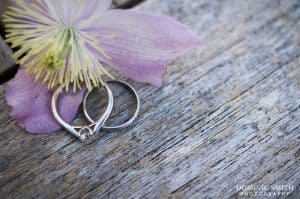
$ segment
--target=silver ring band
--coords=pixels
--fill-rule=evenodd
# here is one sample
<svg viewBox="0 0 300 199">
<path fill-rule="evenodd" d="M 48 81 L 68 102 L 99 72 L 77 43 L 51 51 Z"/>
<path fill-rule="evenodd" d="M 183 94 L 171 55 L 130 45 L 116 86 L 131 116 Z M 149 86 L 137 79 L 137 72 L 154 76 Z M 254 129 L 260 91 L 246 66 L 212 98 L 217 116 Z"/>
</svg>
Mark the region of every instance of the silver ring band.
<svg viewBox="0 0 300 199">
<path fill-rule="evenodd" d="M 77 137 L 82 141 L 83 141 L 89 138 L 89 137 L 93 137 L 94 133 L 101 129 L 110 116 L 113 106 L 113 96 L 112 92 L 106 83 L 103 84 L 103 85 L 107 92 L 108 98 L 108 102 L 107 107 L 104 113 L 97 121 L 92 123 L 93 124 L 82 126 L 73 126 L 64 121 L 60 116 L 57 110 L 57 100 L 60 94 L 62 93 L 64 86 L 60 86 L 54 93 L 52 97 L 51 106 L 53 115 L 59 124 L 65 128 L 68 132 Z M 89 94 L 90 92 L 86 93 L 86 98 Z M 87 102 L 85 98 L 85 103 Z M 84 107 L 85 109 L 85 107 L 86 103 Z"/>
<path fill-rule="evenodd" d="M 136 100 L 136 110 L 133 116 L 126 122 L 120 125 L 114 126 L 104 126 L 106 125 L 100 126 L 104 129 L 109 130 L 117 130 L 125 128 L 129 126 L 134 122 L 138 115 L 140 110 L 140 100 L 136 91 L 131 85 L 123 81 L 115 80 L 110 80 L 106 82 L 109 83 L 117 83 L 130 89 L 135 96 Z M 86 102 L 88 97 L 90 93 L 88 92 L 84 98 L 83 105 L 83 109 L 85 117 L 93 124 L 95 124 L 95 122 L 89 115 L 87 111 Z M 99 127 L 98 130 L 100 129 Z"/>
</svg>

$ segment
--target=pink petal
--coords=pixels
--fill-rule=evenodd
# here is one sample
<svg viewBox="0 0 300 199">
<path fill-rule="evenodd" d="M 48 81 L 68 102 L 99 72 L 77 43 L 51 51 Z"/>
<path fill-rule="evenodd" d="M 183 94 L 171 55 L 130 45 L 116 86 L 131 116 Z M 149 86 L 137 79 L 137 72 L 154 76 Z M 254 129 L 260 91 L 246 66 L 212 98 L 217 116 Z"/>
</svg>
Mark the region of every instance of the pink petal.
<svg viewBox="0 0 300 199">
<path fill-rule="evenodd" d="M 137 81 L 150 83 L 158 87 L 162 85 L 162 77 L 166 69 L 166 65 L 170 63 L 177 57 L 181 55 L 192 47 L 196 47 L 200 44 L 198 36 L 186 26 L 168 17 L 156 16 L 148 13 L 135 11 L 131 10 L 127 11 L 121 10 L 110 10 L 105 12 L 100 16 L 101 20 L 81 28 L 82 32 L 93 33 L 101 36 L 99 39 L 99 47 L 103 49 L 112 59 L 105 58 L 102 53 L 98 53 L 89 43 L 85 44 L 98 59 L 111 65 L 125 75 Z M 109 35 L 115 35 L 114 39 L 107 37 Z"/>
<path fill-rule="evenodd" d="M 8 83 L 6 89 L 6 99 L 8 103 L 13 109 L 11 114 L 14 118 L 18 120 L 20 126 L 24 128 L 27 132 L 32 133 L 49 133 L 54 132 L 62 128 L 58 123 L 57 123 L 52 114 L 51 107 L 51 102 L 52 92 L 48 90 L 47 86 L 34 81 L 33 77 L 25 72 L 24 69 L 20 68 L 15 78 Z M 71 122 L 76 115 L 78 108 L 82 101 L 85 90 L 86 89 L 82 89 L 81 91 L 75 94 L 71 91 L 67 93 L 62 94 L 59 100 L 58 105 L 58 109 L 62 118 L 67 122 Z"/>
<path fill-rule="evenodd" d="M 89 18 L 93 18 L 96 14 L 98 17 L 98 13 L 102 12 L 110 7 L 112 3 L 112 0 L 89 0 L 88 2 L 84 1 L 72 0 L 47 0 L 43 1 L 37 0 L 23 0 L 21 1 L 30 8 L 42 15 L 46 15 L 47 17 L 63 24 L 73 25 L 77 23 L 77 22 L 81 20 L 85 20 Z M 18 7 L 15 0 L 2 0 L 4 3 L 4 5 Z M 30 5 L 34 4 L 40 8 L 42 8 L 38 11 Z M 22 5 L 21 9 L 25 9 Z M 19 16 L 23 19 L 25 17 Z M 40 10 L 44 10 L 41 13 Z"/>
<path fill-rule="evenodd" d="M 70 0 L 48 0 L 50 1 L 45 1 L 46 7 L 49 12 L 49 14 L 55 21 L 59 21 L 64 24 L 73 25 L 77 23 L 82 20 L 86 20 L 90 18 L 93 18 L 96 13 L 100 13 L 109 8 L 112 3 L 112 0 L 92 0 L 86 1 Z"/>
<path fill-rule="evenodd" d="M 80 2 L 77 0 L 69 0 L 65 1 L 59 0 L 45 0 L 47 1 L 43 1 L 47 4 L 49 3 L 54 6 L 58 3 L 62 3 L 62 5 L 70 6 L 71 7 L 76 4 L 80 5 L 81 6 L 85 6 L 89 7 L 89 4 L 96 5 L 93 3 L 97 3 L 97 8 L 100 10 L 105 10 L 109 8 L 112 3 L 112 0 L 89 0 L 89 2 L 87 3 L 83 1 L 84 2 Z M 2 0 L 4 4 L 9 5 L 16 5 L 16 0 Z M 39 0 L 23 0 L 26 4 L 33 3 L 43 3 Z"/>
<path fill-rule="evenodd" d="M 72 23 L 75 27 L 79 22 L 82 23 L 89 23 L 89 20 L 93 20 L 95 17 L 99 16 L 99 13 L 101 13 L 106 10 L 111 6 L 112 2 L 112 0 L 89 0 L 89 2 L 88 3 L 84 1 L 83 1 L 80 3 L 79 4 L 77 0 L 73 0 L 74 2 L 74 8 L 73 13 L 70 13 L 73 18 L 74 18 Z M 60 2 L 65 2 L 65 4 L 69 4 L 71 2 L 66 1 L 62 1 Z"/>
</svg>

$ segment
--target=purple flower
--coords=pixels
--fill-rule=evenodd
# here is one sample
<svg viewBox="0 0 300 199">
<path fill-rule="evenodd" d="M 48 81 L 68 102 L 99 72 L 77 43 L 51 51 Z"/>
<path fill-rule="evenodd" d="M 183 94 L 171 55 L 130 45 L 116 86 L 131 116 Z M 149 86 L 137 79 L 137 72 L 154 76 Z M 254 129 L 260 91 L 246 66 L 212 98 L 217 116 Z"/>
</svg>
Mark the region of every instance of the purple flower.
<svg viewBox="0 0 300 199">
<path fill-rule="evenodd" d="M 109 10 L 111 0 L 70 0 L 66 1 L 58 0 L 21 0 L 17 1 L 5 0 L 10 5 L 4 15 L 4 21 L 6 22 L 7 40 L 14 47 L 20 47 L 14 55 L 21 67 L 16 77 L 8 83 L 6 98 L 8 102 L 13 108 L 12 116 L 18 120 L 21 126 L 31 133 L 44 133 L 56 131 L 60 128 L 53 119 L 50 108 L 51 90 L 62 84 L 68 88 L 70 85 L 77 94 L 65 93 L 61 101 L 67 106 L 60 106 L 62 114 L 66 120 L 70 121 L 74 118 L 78 107 L 81 102 L 84 91 L 77 92 L 83 83 L 89 90 L 102 84 L 102 75 L 112 77 L 101 63 L 106 63 L 114 68 L 124 75 L 139 82 L 149 83 L 157 87 L 162 86 L 162 77 L 166 70 L 166 65 L 192 47 L 199 45 L 198 36 L 187 27 L 165 16 L 156 16 L 149 13 L 130 10 Z M 25 69 L 29 74 L 25 74 Z"/>
</svg>

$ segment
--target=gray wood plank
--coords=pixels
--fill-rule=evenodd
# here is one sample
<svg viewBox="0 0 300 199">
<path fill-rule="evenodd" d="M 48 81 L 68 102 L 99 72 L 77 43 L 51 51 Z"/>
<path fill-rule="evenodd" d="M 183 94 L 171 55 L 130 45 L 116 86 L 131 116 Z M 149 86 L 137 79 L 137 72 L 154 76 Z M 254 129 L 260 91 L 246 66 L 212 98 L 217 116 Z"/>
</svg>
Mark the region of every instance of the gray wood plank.
<svg viewBox="0 0 300 199">
<path fill-rule="evenodd" d="M 2 1 L 0 1 L 0 29 L 1 29 L 5 28 L 3 27 L 3 23 L 1 19 L 1 16 L 3 12 L 5 9 L 4 2 Z"/>
<path fill-rule="evenodd" d="M 282 5 L 276 1 L 227 1 L 223 2 L 209 1 L 165 0 L 167 1 L 149 0 L 137 8 L 168 14 L 189 25 L 202 36 L 203 44 L 202 48 L 190 53 L 171 65 L 165 79 L 165 86 L 158 90 L 149 86 L 133 83 L 142 98 L 142 110 L 139 119 L 132 128 L 118 132 L 102 132 L 94 142 L 82 144 L 63 131 L 55 135 L 35 136 L 25 134 L 9 116 L 10 108 L 4 103 L 4 88 L 0 86 L 0 121 L 3 126 L 0 132 L 0 195 L 12 198 L 61 198 L 66 197 L 81 198 L 165 198 L 169 197 L 190 198 L 225 198 L 240 197 L 235 185 L 262 184 L 291 184 L 298 187 L 300 183 L 299 130 L 300 65 L 299 29 L 300 7 L 298 1 L 287 1 Z M 119 104 L 127 103 L 128 97 L 119 97 Z M 117 95 L 122 96 L 120 90 Z"/>
<path fill-rule="evenodd" d="M 131 8 L 139 4 L 145 0 L 114 0 L 113 3 L 114 6 L 118 8 Z"/>
<path fill-rule="evenodd" d="M 12 78 L 16 70 L 16 67 L 15 62 L 12 57 L 12 51 L 9 47 L 4 41 L 3 39 L 4 35 L 4 24 L 2 23 L 1 16 L 4 10 L 5 10 L 5 6 L 3 2 L 4 1 L 0 1 L 0 85 L 2 84 L 11 78 Z"/>
<path fill-rule="evenodd" d="M 0 36 L 0 84 L 8 80 L 12 75 L 12 74 L 16 69 L 15 61 L 12 57 L 12 50 L 11 50 Z"/>
</svg>

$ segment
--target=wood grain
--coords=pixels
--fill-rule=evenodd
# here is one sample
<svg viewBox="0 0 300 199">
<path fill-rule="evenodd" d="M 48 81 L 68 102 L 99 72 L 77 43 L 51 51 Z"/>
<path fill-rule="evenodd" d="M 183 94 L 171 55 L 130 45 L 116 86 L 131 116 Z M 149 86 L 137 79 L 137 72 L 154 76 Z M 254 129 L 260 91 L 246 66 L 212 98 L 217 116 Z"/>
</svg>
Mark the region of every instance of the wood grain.
<svg viewBox="0 0 300 199">
<path fill-rule="evenodd" d="M 14 74 L 16 71 L 16 67 L 15 62 L 12 57 L 12 51 L 9 47 L 4 41 L 3 39 L 4 35 L 4 24 L 2 23 L 1 16 L 4 10 L 5 10 L 5 6 L 2 0 L 0 0 L 0 85 L 2 84 L 14 76 Z"/>
<path fill-rule="evenodd" d="M 300 34 L 300 2 L 289 0 L 283 3 L 271 0 L 241 1 L 230 0 L 222 1 L 164 0 L 148 0 L 135 8 L 168 15 L 190 26 L 201 36 L 203 43 L 202 48 L 194 50 L 171 65 L 165 78 L 165 85 L 159 89 L 133 82 L 142 100 L 142 109 L 139 119 L 131 128 L 117 132 L 101 132 L 93 142 L 83 144 L 63 131 L 53 135 L 36 136 L 26 134 L 9 115 L 10 109 L 5 103 L 4 94 L 4 86 L 0 87 L 0 120 L 1 124 L 0 137 L 0 195 L 4 198 L 184 198 L 243 198 L 236 185 L 269 185 L 278 184 L 294 186 L 294 191 L 288 198 L 299 198 L 300 172 L 300 124 Z M 116 92 L 119 106 L 128 102 L 129 96 L 123 95 L 124 90 Z M 113 119 L 120 121 L 124 118 L 114 114 Z M 92 104 L 98 107 L 96 100 L 92 99 Z"/>
<path fill-rule="evenodd" d="M 16 67 L 14 59 L 12 57 L 12 51 L 3 40 L 0 35 L 0 84 L 4 83 L 6 81 L 11 78 L 16 70 Z"/>
<path fill-rule="evenodd" d="M 1 16 L 4 10 L 5 10 L 5 6 L 3 1 L 1 0 L 0 3 L 0 32 L 3 33 L 3 27 L 4 29 L 3 23 L 1 19 Z"/>
<path fill-rule="evenodd" d="M 114 6 L 118 8 L 127 8 L 125 9 L 131 8 L 139 4 L 145 0 L 114 0 L 113 3 Z"/>
</svg>

